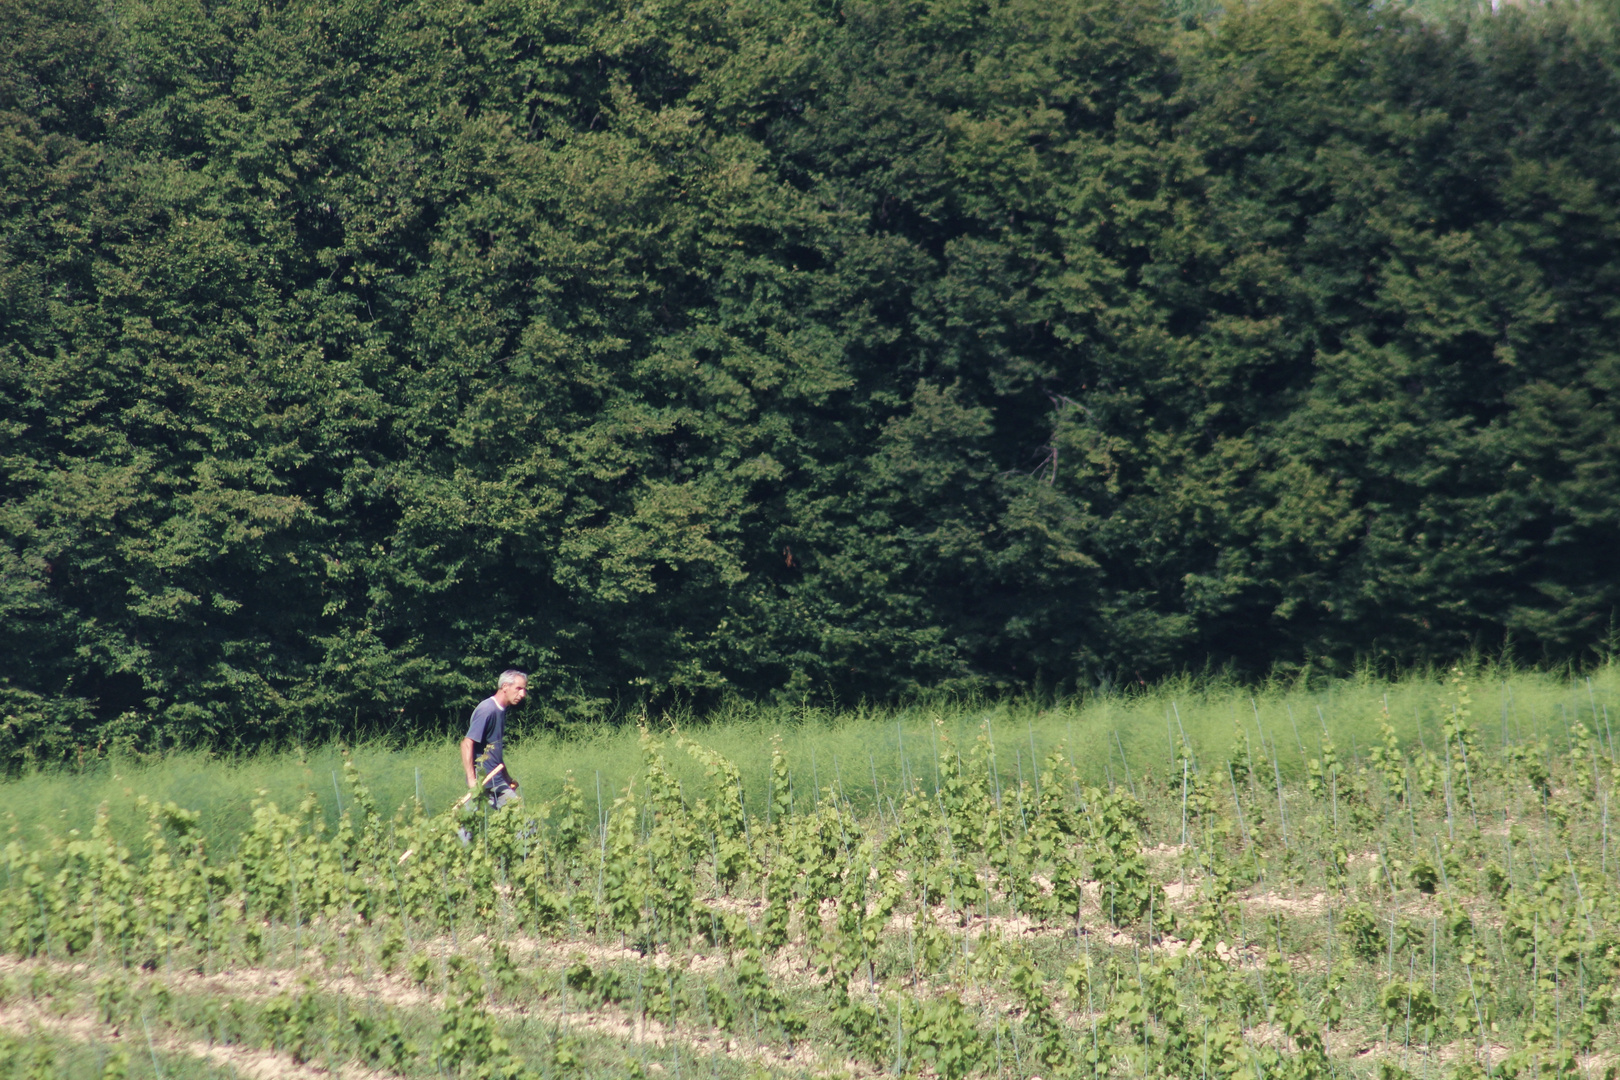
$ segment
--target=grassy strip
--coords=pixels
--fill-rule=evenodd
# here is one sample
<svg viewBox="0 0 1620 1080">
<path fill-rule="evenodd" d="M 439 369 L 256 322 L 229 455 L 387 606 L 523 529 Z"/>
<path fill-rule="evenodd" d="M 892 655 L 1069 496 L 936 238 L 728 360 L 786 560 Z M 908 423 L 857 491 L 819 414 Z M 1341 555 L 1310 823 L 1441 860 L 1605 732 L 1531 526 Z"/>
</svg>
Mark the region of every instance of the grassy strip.
<svg viewBox="0 0 1620 1080">
<path fill-rule="evenodd" d="M 995 763 L 1003 787 L 1010 787 L 1061 743 L 1086 783 L 1127 782 L 1174 769 L 1174 740 L 1182 735 L 1199 754 L 1223 753 L 1233 740 L 1245 742 L 1255 762 L 1296 780 L 1319 751 L 1325 726 L 1348 759 L 1375 743 L 1385 710 L 1403 745 L 1437 743 L 1443 721 L 1444 678 L 1428 672 L 1390 681 L 1368 677 L 1322 684 L 1277 682 L 1256 688 L 1190 678 L 1062 702 L 942 700 L 902 708 L 833 713 L 821 709 L 735 705 L 706 717 L 657 717 L 654 728 L 676 724 L 737 764 L 748 811 L 761 817 L 771 797 L 770 746 L 777 739 L 795 781 L 794 797 L 815 800 L 818 789 L 832 782 L 855 811 L 869 814 L 914 782 L 933 787 L 936 719 L 963 746 L 987 723 L 1000 750 Z M 252 801 L 261 797 L 292 806 L 308 793 L 332 823 L 339 817 L 344 747 L 328 746 L 224 760 L 205 754 L 172 753 L 154 761 L 104 761 L 80 774 L 40 772 L 0 783 L 0 831 L 14 839 L 89 829 L 98 805 L 107 807 L 116 830 L 134 833 L 145 819 L 138 797 L 202 810 L 201 828 L 214 851 L 227 856 L 252 823 Z M 1470 675 L 1483 740 L 1494 746 L 1544 735 L 1566 746 L 1570 723 L 1581 717 L 1605 739 L 1620 716 L 1620 669 L 1612 665 L 1576 678 L 1544 672 L 1483 669 Z M 556 734 L 525 731 L 521 712 L 511 722 L 515 741 L 507 756 L 531 803 L 556 797 L 572 771 L 599 818 L 642 761 L 634 727 L 612 727 Z M 420 799 L 430 814 L 449 806 L 465 792 L 454 739 L 396 747 L 375 743 L 346 749 L 385 810 Z M 670 769 L 689 788 L 702 784 L 702 768 L 678 757 Z"/>
</svg>

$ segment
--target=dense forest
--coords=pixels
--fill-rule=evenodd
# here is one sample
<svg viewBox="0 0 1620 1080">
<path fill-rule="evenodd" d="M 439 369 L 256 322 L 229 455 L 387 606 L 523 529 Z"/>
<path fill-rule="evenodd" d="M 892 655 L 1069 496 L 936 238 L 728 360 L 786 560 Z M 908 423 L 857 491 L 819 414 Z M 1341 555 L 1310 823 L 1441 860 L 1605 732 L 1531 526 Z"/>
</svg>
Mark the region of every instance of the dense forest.
<svg viewBox="0 0 1620 1080">
<path fill-rule="evenodd" d="M 469 705 L 508 664 L 528 668 L 538 711 L 560 724 L 645 701 L 889 699 L 927 688 L 1058 693 L 1212 665 L 1241 672 L 1423 662 L 1479 649 L 1562 664 L 1613 647 L 1620 571 L 1620 6 L 1609 0 L 1440 13 L 1346 0 L 1256 0 L 1209 12 L 1118 0 L 0 0 L 0 753 L 11 762 L 181 742 L 229 749 L 348 729 L 415 731 Z"/>
</svg>

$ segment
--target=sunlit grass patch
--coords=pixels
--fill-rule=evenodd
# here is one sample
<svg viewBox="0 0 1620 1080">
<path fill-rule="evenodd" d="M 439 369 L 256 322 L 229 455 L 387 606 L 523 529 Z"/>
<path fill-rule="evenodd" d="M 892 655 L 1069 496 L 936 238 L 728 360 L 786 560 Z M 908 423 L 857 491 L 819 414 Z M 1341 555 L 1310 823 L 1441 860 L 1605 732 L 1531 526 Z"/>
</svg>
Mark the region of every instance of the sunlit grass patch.
<svg viewBox="0 0 1620 1080">
<path fill-rule="evenodd" d="M 1228 756 L 1237 745 L 1251 770 L 1297 780 L 1321 753 L 1324 726 L 1344 761 L 1364 756 L 1380 739 L 1379 726 L 1386 716 L 1404 746 L 1438 745 L 1447 704 L 1446 682 L 1438 672 L 1387 681 L 1369 677 L 1316 684 L 1276 682 L 1258 689 L 1187 677 L 1145 687 L 1057 702 L 948 700 L 848 711 L 735 704 L 707 717 L 648 717 L 655 731 L 676 724 L 737 764 L 749 810 L 762 815 L 772 796 L 768 767 L 772 738 L 778 739 L 791 770 L 791 800 L 815 803 L 829 783 L 860 812 L 872 812 L 911 782 L 934 783 L 936 718 L 960 747 L 984 732 L 996 743 L 996 777 L 1009 786 L 1059 744 L 1088 783 L 1131 782 L 1174 769 L 1175 739 L 1183 735 L 1200 754 Z M 138 796 L 199 809 L 203 834 L 227 849 L 250 823 L 252 802 L 262 796 L 286 807 L 311 794 L 331 821 L 337 819 L 345 750 L 330 745 L 234 758 L 176 752 L 153 762 L 110 761 L 77 775 L 46 770 L 0 783 L 0 831 L 23 838 L 88 828 L 99 805 L 125 830 L 139 829 Z M 1578 677 L 1530 671 L 1481 671 L 1470 678 L 1471 708 L 1483 739 L 1494 745 L 1541 735 L 1563 745 L 1574 718 L 1583 717 L 1609 738 L 1605 706 L 1620 698 L 1620 671 L 1611 666 Z M 615 793 L 642 762 L 634 725 L 578 730 L 565 734 L 525 732 L 522 711 L 513 714 L 509 761 L 531 802 L 555 797 L 572 772 L 594 814 L 607 811 Z M 454 738 L 394 746 L 374 742 L 347 749 L 385 812 L 420 799 L 428 813 L 440 811 L 465 793 Z M 681 755 L 670 765 L 682 783 L 699 783 L 702 767 Z"/>
</svg>

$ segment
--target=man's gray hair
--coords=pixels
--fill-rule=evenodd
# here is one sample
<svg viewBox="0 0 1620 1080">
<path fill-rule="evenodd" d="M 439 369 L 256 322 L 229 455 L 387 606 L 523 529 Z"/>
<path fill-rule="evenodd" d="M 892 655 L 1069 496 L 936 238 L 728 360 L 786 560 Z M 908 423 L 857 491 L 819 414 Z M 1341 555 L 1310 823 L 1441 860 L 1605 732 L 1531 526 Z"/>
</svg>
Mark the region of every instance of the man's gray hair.
<svg viewBox="0 0 1620 1080">
<path fill-rule="evenodd" d="M 503 687 L 522 679 L 526 684 L 527 678 L 526 672 L 516 669 L 508 669 L 501 674 L 498 681 L 498 688 Z"/>
</svg>

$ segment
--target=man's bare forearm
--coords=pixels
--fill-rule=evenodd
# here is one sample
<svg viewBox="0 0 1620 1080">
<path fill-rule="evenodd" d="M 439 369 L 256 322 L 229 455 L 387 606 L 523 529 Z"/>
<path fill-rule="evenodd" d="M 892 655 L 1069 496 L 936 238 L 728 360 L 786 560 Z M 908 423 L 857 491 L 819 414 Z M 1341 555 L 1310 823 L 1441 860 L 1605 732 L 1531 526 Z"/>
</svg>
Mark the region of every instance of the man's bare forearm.
<svg viewBox="0 0 1620 1080">
<path fill-rule="evenodd" d="M 472 788 L 477 786 L 476 774 L 474 764 L 474 744 L 472 738 L 464 738 L 461 743 L 461 756 L 466 778 L 467 786 Z"/>
</svg>

